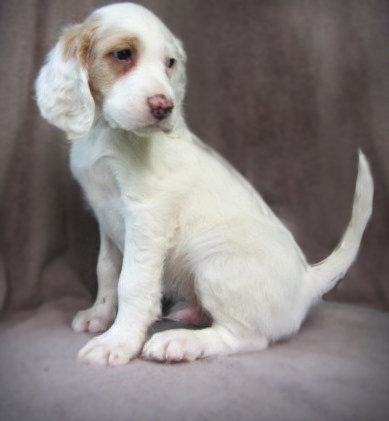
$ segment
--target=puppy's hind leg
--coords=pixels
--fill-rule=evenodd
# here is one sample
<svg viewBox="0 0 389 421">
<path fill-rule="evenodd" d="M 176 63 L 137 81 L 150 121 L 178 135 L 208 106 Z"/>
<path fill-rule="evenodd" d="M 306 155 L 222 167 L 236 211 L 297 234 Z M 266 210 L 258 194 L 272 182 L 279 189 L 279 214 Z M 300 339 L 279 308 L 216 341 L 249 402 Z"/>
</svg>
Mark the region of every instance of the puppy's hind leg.
<svg viewBox="0 0 389 421">
<path fill-rule="evenodd" d="M 172 362 L 189 361 L 210 356 L 262 350 L 268 347 L 268 341 L 253 320 L 258 310 L 256 300 L 252 300 L 253 290 L 246 285 L 236 284 L 242 275 L 242 271 L 238 276 L 237 270 L 228 267 L 228 263 L 220 261 L 216 263 L 213 261 L 202 264 L 198 269 L 196 277 L 200 278 L 197 283 L 198 298 L 202 305 L 209 313 L 213 320 L 212 326 L 198 330 L 182 329 L 173 329 L 154 334 L 144 346 L 142 356 L 147 359 L 158 361 L 168 361 Z M 239 277 L 234 279 L 234 275 Z"/>
<path fill-rule="evenodd" d="M 161 332 L 154 334 L 148 342 L 144 346 L 142 354 L 144 358 L 161 362 L 175 362 L 192 361 L 201 358 L 218 355 L 224 355 L 242 352 L 246 352 L 265 349 L 268 344 L 266 339 L 260 336 L 248 338 L 235 334 L 225 326 L 214 324 L 210 327 L 199 330 L 181 329 L 174 329 Z"/>
</svg>

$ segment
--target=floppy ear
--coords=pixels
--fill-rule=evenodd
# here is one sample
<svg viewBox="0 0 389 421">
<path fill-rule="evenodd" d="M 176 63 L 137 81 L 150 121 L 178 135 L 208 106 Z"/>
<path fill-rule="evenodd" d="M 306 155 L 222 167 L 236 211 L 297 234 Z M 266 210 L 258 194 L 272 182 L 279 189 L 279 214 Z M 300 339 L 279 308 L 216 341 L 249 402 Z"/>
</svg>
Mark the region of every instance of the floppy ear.
<svg viewBox="0 0 389 421">
<path fill-rule="evenodd" d="M 90 129 L 94 121 L 95 104 L 88 83 L 87 56 L 92 34 L 90 30 L 87 34 L 83 25 L 75 25 L 66 30 L 56 45 L 49 53 L 45 64 L 40 71 L 35 84 L 37 102 L 42 115 L 48 121 L 66 132 L 69 139 L 75 139 L 84 136 Z"/>
</svg>

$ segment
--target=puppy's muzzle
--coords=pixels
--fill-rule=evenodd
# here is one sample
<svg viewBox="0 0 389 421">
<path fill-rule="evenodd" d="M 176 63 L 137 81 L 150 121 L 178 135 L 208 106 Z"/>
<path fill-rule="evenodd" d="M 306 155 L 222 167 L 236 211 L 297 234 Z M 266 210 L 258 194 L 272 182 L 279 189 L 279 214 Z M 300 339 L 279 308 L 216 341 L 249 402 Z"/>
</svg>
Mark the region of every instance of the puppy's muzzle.
<svg viewBox="0 0 389 421">
<path fill-rule="evenodd" d="M 171 113 L 174 107 L 174 103 L 173 103 L 172 99 L 168 98 L 163 94 L 160 94 L 147 98 L 147 102 L 151 113 L 156 120 L 162 120 L 168 117 Z"/>
</svg>

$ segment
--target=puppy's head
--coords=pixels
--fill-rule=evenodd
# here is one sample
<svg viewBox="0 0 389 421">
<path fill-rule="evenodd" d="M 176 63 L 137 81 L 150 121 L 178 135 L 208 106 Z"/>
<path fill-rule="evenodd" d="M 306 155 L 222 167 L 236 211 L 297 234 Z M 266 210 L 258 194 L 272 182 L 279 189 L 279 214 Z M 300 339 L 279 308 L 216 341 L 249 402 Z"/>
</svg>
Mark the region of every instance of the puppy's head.
<svg viewBox="0 0 389 421">
<path fill-rule="evenodd" d="M 50 122 L 65 131 L 70 139 L 75 139 L 86 135 L 91 128 L 96 118 L 103 118 L 111 127 L 133 132 L 140 135 L 159 130 L 170 131 L 180 117 L 185 88 L 185 64 L 186 58 L 181 44 L 155 15 L 141 6 L 129 3 L 122 3 L 101 8 L 96 11 L 81 24 L 67 28 L 49 55 L 46 64 L 42 67 L 36 82 L 37 102 L 43 116 Z"/>
</svg>

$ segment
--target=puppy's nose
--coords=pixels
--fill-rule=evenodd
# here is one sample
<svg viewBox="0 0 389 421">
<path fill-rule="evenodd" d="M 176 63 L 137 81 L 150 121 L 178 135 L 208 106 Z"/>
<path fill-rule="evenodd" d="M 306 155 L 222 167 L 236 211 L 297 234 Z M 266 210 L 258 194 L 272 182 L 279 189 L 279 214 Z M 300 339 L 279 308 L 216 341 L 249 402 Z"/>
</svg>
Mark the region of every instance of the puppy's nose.
<svg viewBox="0 0 389 421">
<path fill-rule="evenodd" d="M 173 109 L 174 105 L 172 99 L 168 98 L 164 94 L 159 94 L 151 97 L 147 98 L 147 102 L 149 106 L 151 114 L 158 120 L 162 120 L 170 115 Z"/>
</svg>

